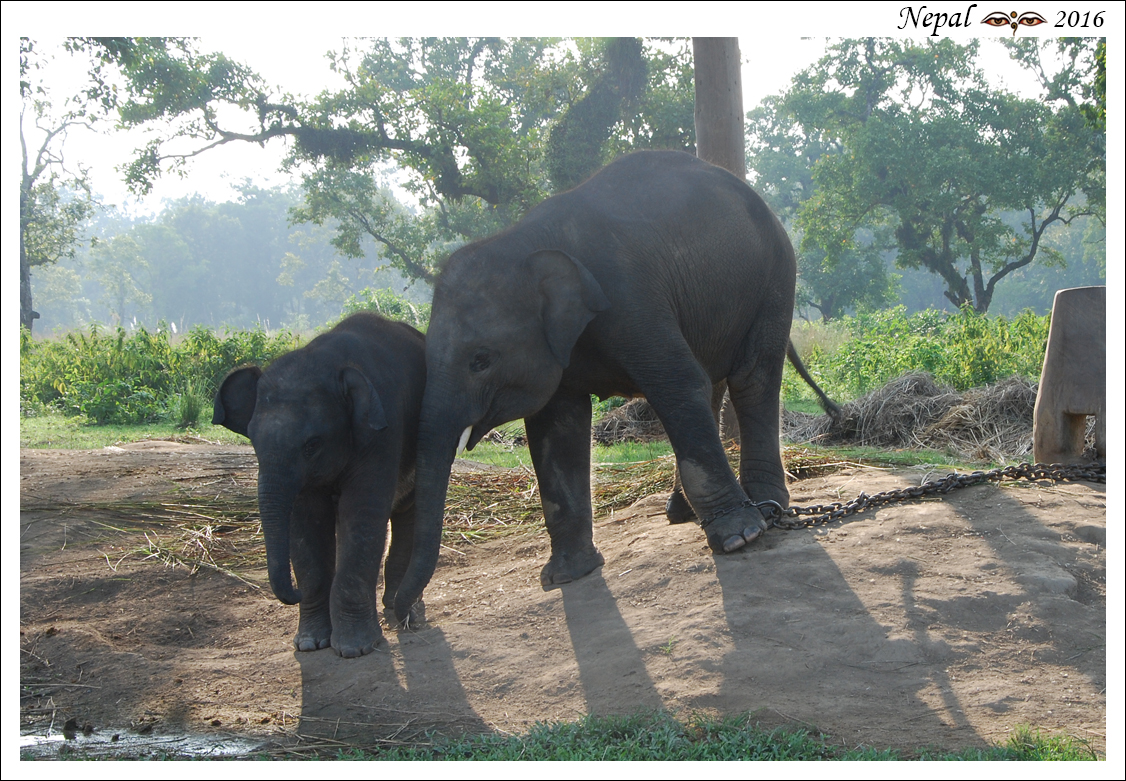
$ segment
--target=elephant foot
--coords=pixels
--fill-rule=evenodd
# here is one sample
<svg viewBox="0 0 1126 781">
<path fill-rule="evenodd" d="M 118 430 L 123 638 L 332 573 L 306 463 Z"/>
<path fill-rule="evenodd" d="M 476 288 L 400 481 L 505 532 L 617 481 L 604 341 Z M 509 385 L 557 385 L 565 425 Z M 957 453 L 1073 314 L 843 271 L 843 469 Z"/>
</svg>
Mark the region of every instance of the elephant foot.
<svg viewBox="0 0 1126 781">
<path fill-rule="evenodd" d="M 769 526 L 757 508 L 744 505 L 724 511 L 701 523 L 706 533 L 708 543 L 712 550 L 721 553 L 728 553 L 739 549 L 761 536 Z"/>
<path fill-rule="evenodd" d="M 329 647 L 331 640 L 330 635 L 317 636 L 317 635 L 298 632 L 293 641 L 297 651 L 308 652 L 319 650 Z"/>
<path fill-rule="evenodd" d="M 365 655 L 372 652 L 383 640 L 382 632 L 377 625 L 358 627 L 350 631 L 338 630 L 334 629 L 331 644 L 334 650 L 343 658 L 353 658 Z"/>
<path fill-rule="evenodd" d="M 329 647 L 331 643 L 332 627 L 330 619 L 326 610 L 312 615 L 307 614 L 301 617 L 297 633 L 292 640 L 297 651 L 308 652 L 324 649 Z"/>
<path fill-rule="evenodd" d="M 697 520 L 695 512 L 680 489 L 676 489 L 671 494 L 666 504 L 665 512 L 670 524 L 679 524 Z"/>
<path fill-rule="evenodd" d="M 402 630 L 407 630 L 416 628 L 425 623 L 425 602 L 420 598 L 410 608 L 407 618 L 403 621 L 398 620 L 395 613 L 393 604 L 384 603 L 384 616 L 387 623 L 390 627 Z"/>
<path fill-rule="evenodd" d="M 592 544 L 589 548 L 574 552 L 553 553 L 548 563 L 542 568 L 540 576 L 541 586 L 546 590 L 571 582 L 588 574 L 604 564 L 604 557 Z"/>
</svg>

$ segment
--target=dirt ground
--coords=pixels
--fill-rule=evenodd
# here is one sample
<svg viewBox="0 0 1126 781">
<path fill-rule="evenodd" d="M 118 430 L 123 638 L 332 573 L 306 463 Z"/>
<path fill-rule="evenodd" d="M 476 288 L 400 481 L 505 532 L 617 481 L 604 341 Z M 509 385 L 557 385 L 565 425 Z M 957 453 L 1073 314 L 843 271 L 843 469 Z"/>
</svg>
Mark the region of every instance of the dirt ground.
<svg viewBox="0 0 1126 781">
<path fill-rule="evenodd" d="M 374 654 L 345 661 L 329 650 L 297 654 L 291 644 L 299 612 L 276 601 L 270 592 L 218 571 L 170 566 L 135 552 L 145 545 L 143 522 L 133 530 L 77 505 L 208 494 L 221 485 L 249 499 L 255 495 L 256 463 L 250 447 L 151 442 L 95 451 L 22 450 L 20 472 L 21 728 L 26 732 L 59 731 L 68 720 L 80 730 L 262 736 L 289 746 L 349 741 L 366 746 L 413 739 L 428 729 L 523 731 L 535 722 L 666 708 L 677 715 L 753 713 L 764 726 L 819 728 L 836 744 L 902 748 L 983 746 L 1004 739 L 1015 724 L 1070 734 L 1106 750 L 1106 507 L 1104 486 L 1084 483 L 983 485 L 944 498 L 892 506 L 817 530 L 774 531 L 736 555 L 713 556 L 695 524 L 669 526 L 663 514 L 664 494 L 595 521 L 595 539 L 607 564 L 583 580 L 552 591 L 541 590 L 537 575 L 549 552 L 545 532 L 446 549 L 425 596 L 428 623 L 415 632 L 386 631 L 386 641 Z M 791 484 L 793 504 L 809 504 L 853 498 L 942 476 L 921 471 L 851 467 Z M 265 585 L 264 571 L 243 573 L 250 583 Z"/>
</svg>

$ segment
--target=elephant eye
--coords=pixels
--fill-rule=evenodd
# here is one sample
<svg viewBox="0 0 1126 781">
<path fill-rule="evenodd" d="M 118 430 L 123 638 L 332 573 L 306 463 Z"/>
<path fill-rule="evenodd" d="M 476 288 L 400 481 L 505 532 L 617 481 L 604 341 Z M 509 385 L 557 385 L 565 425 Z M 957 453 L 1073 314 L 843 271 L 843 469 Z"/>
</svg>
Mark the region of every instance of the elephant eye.
<svg viewBox="0 0 1126 781">
<path fill-rule="evenodd" d="M 320 447 L 321 441 L 319 437 L 313 437 L 305 442 L 302 449 L 303 454 L 306 458 L 313 457 Z"/>
<path fill-rule="evenodd" d="M 488 350 L 477 350 L 469 367 L 471 372 L 476 373 L 480 372 L 488 368 L 491 362 L 491 358 Z"/>
</svg>

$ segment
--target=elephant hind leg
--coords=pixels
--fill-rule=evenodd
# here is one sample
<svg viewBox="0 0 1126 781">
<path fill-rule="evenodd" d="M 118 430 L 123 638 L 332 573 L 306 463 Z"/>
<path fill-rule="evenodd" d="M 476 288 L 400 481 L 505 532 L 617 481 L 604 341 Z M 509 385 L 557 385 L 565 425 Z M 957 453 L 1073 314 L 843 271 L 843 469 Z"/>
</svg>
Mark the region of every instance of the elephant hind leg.
<svg viewBox="0 0 1126 781">
<path fill-rule="evenodd" d="M 720 441 L 718 427 L 711 406 L 714 385 L 689 353 L 683 361 L 677 362 L 676 383 L 669 383 L 665 377 L 642 385 L 642 389 L 664 426 L 674 449 L 683 492 L 705 531 L 709 545 L 715 552 L 732 552 L 755 540 L 768 527 L 761 513 L 747 504 L 747 499 L 730 467 Z"/>
<path fill-rule="evenodd" d="M 697 520 L 695 512 L 685 496 L 681 482 L 679 468 L 675 475 L 674 487 L 666 504 L 666 516 L 671 524 L 679 524 Z M 720 412 L 727 389 L 727 383 L 725 379 L 713 385 L 711 401 L 712 412 L 718 427 L 720 420 Z"/>
<path fill-rule="evenodd" d="M 741 433 L 740 464 L 740 484 L 750 500 L 757 502 L 766 501 L 776 501 L 784 508 L 789 506 L 789 495 L 781 458 L 779 407 L 778 393 L 766 394 L 767 398 L 754 398 L 757 394 L 735 391 L 731 397 L 738 416 Z"/>
<path fill-rule="evenodd" d="M 425 621 L 425 605 L 420 597 L 410 609 L 407 619 L 401 623 L 394 614 L 395 597 L 406 571 L 412 554 L 415 517 L 415 509 L 412 498 L 409 506 L 393 514 L 391 518 L 391 538 L 384 569 L 383 590 L 382 601 L 385 619 L 389 626 L 407 628 L 419 626 Z"/>
</svg>

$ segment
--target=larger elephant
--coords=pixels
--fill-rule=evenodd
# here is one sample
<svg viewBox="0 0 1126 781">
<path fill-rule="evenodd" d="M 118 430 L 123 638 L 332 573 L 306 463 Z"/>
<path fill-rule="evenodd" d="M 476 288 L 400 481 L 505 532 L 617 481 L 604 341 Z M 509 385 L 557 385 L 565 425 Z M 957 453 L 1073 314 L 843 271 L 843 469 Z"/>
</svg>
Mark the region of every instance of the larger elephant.
<svg viewBox="0 0 1126 781">
<path fill-rule="evenodd" d="M 270 582 L 275 595 L 285 604 L 300 604 L 299 628 L 293 642 L 299 652 L 331 647 L 346 658 L 371 652 L 382 638 L 375 592 L 390 520 L 392 535 L 384 573 L 384 605 L 389 611 L 411 555 L 414 526 L 415 453 L 419 415 L 425 380 L 425 338 L 412 327 L 363 312 L 349 317 L 302 348 L 278 357 L 265 371 L 252 365 L 229 372 L 216 395 L 213 421 L 250 438 L 259 462 L 258 494 Z M 294 588 L 290 572 L 291 562 L 300 592 Z M 405 608 L 415 610 L 419 591 Z"/>
<path fill-rule="evenodd" d="M 789 238 L 775 215 L 745 182 L 688 154 L 672 152 L 637 152 L 613 162 L 577 188 L 545 200 L 510 229 L 456 250 L 436 282 L 427 341 L 427 383 L 421 414 L 418 457 L 417 520 L 413 556 L 395 601 L 396 614 L 402 619 L 436 567 L 448 477 L 459 443 L 472 448 L 493 426 L 523 417 L 553 552 L 540 577 L 545 588 L 580 578 L 604 562 L 593 541 L 590 472 L 591 396 L 646 397 L 667 431 L 686 496 L 714 551 L 733 551 L 758 537 L 769 526 L 758 504 L 789 505 L 779 443 L 779 395 L 795 296 L 796 260 Z M 713 389 L 726 381 L 743 432 L 739 478 L 728 465 L 713 414 Z"/>
</svg>

